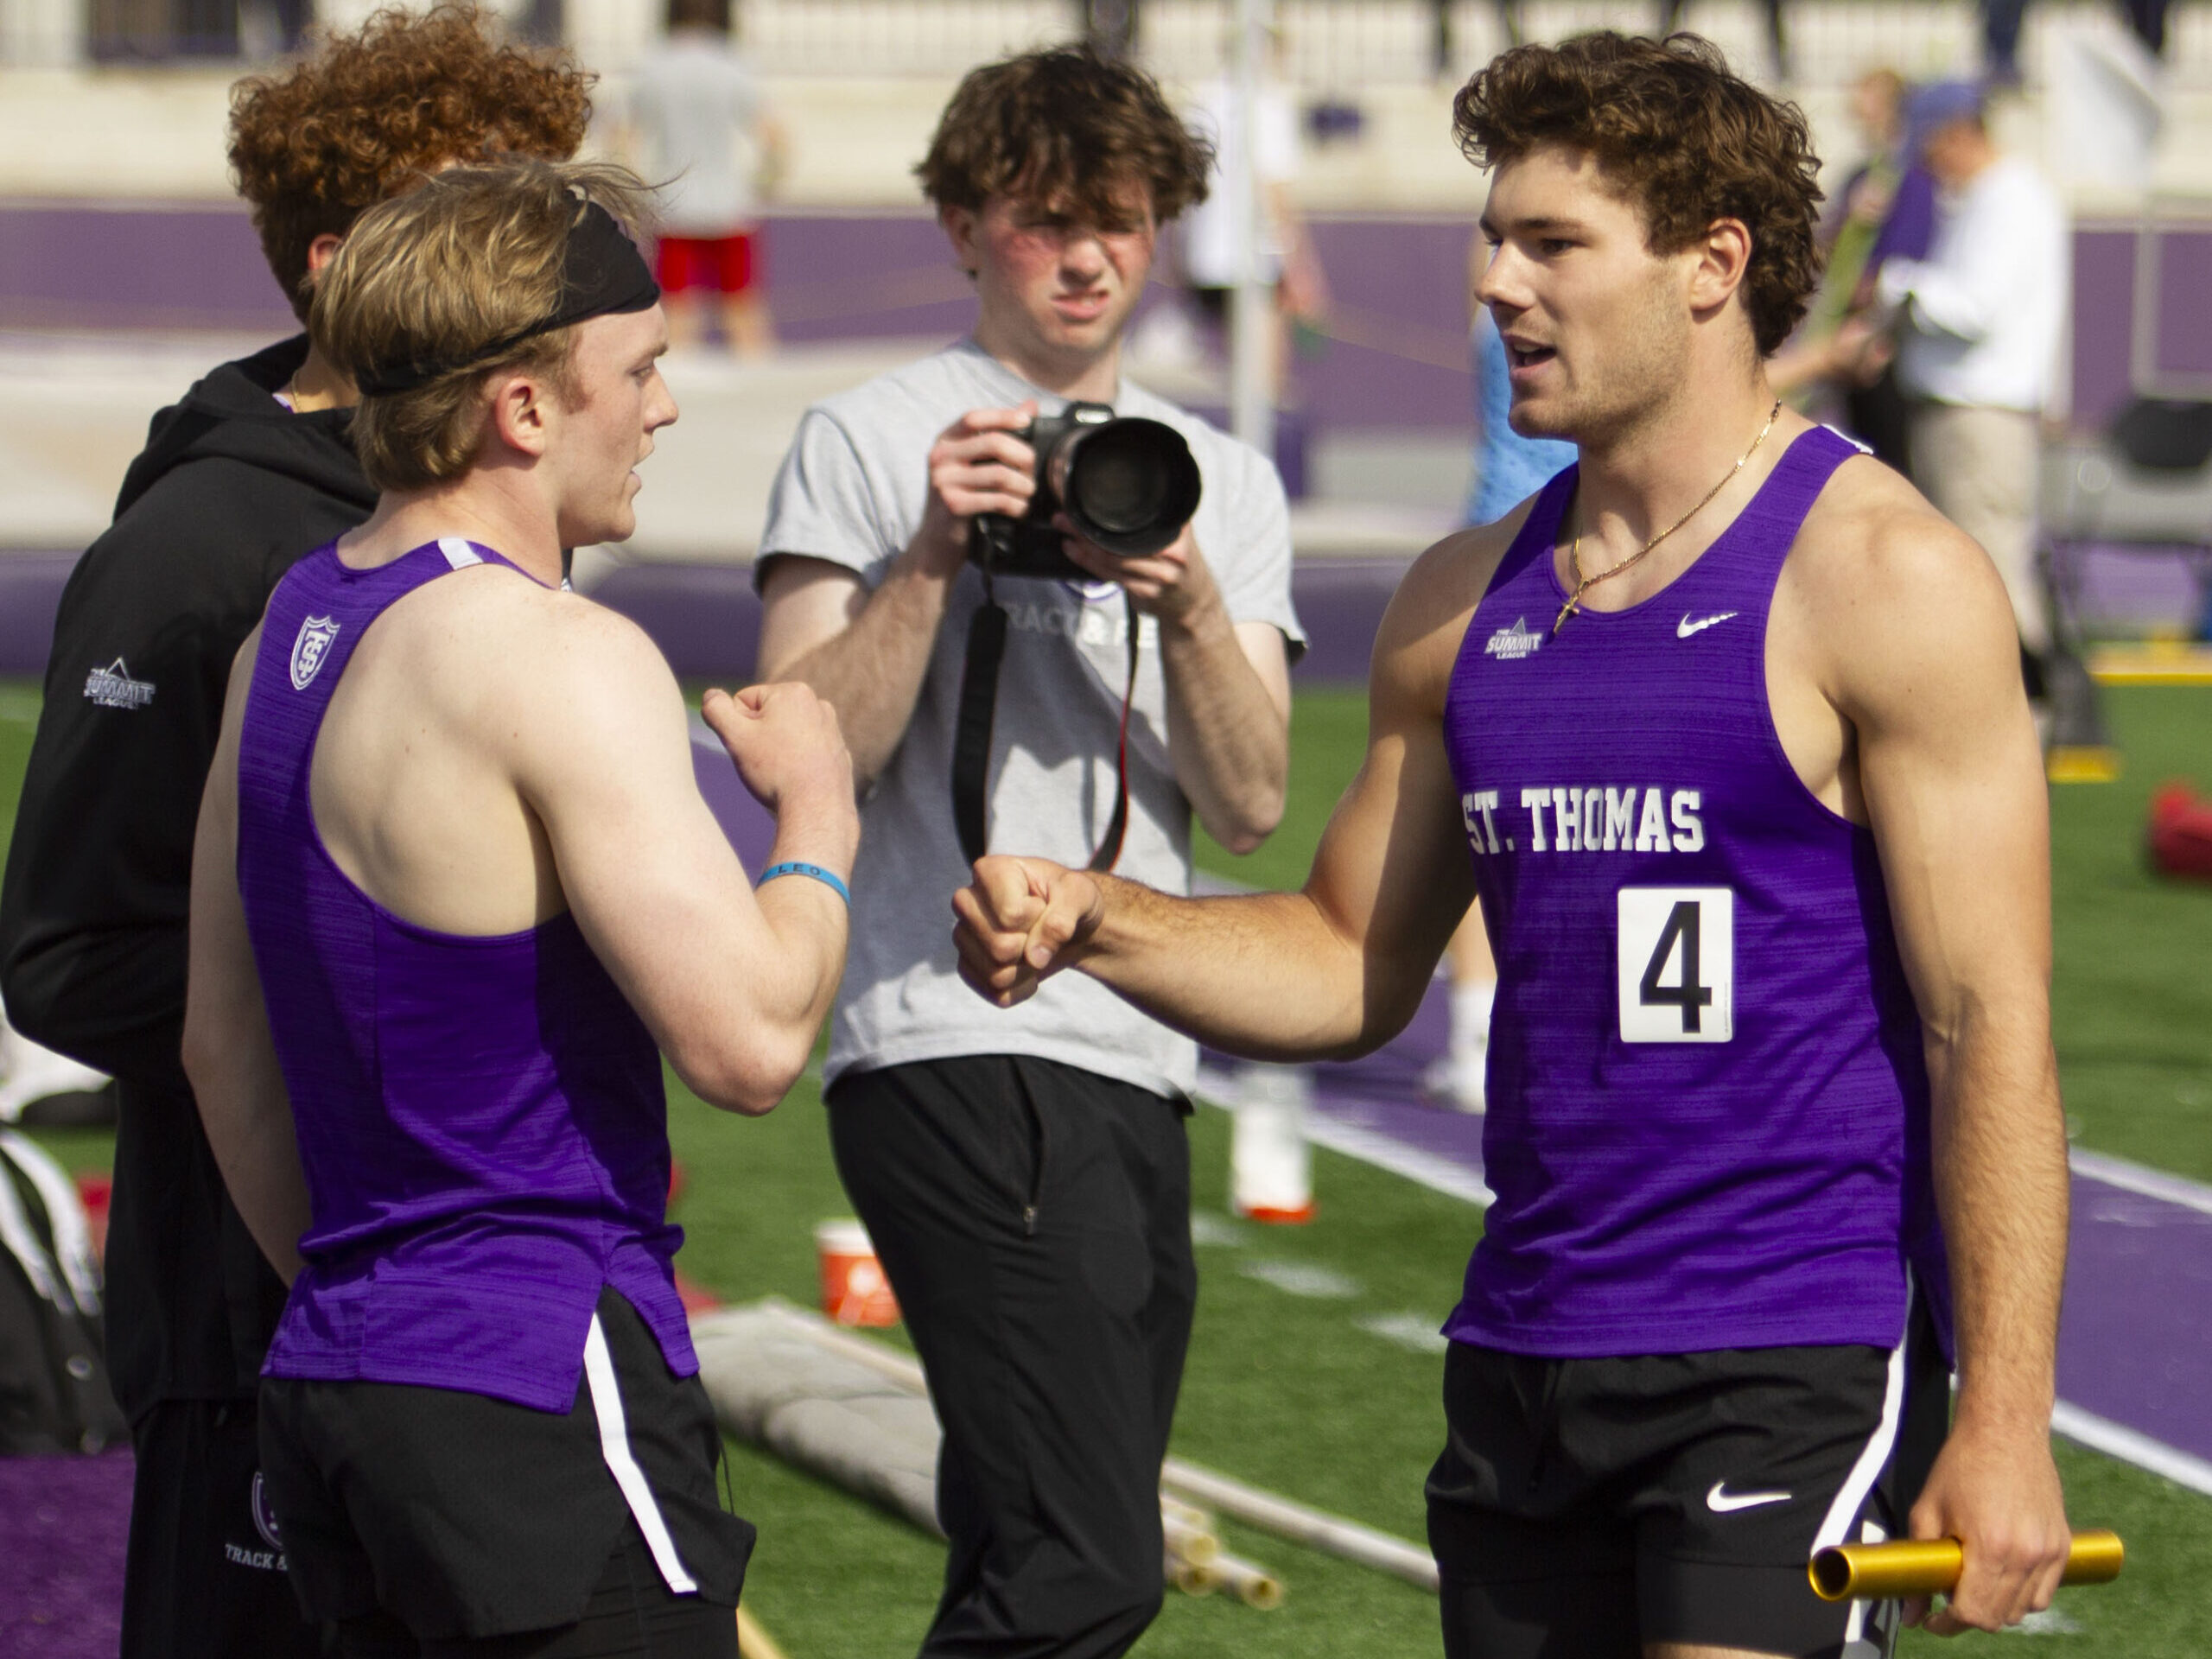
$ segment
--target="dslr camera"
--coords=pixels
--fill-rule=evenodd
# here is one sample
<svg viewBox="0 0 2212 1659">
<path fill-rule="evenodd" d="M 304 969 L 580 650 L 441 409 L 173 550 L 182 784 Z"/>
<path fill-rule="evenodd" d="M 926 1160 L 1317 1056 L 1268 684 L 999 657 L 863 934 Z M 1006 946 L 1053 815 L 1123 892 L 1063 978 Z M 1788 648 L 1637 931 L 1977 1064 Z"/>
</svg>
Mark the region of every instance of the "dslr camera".
<svg viewBox="0 0 2212 1659">
<path fill-rule="evenodd" d="M 1016 435 L 1035 450 L 1037 488 L 1023 517 L 979 514 L 974 521 L 970 556 L 990 575 L 1085 581 L 1092 576 L 1065 556 L 1063 534 L 1051 521 L 1063 509 L 1084 537 L 1122 558 L 1148 556 L 1171 545 L 1194 512 L 1201 497 L 1201 478 L 1186 442 L 1171 426 L 1143 417 L 1119 417 L 1108 404 L 1075 401 L 1059 416 L 1039 417 Z"/>
</svg>

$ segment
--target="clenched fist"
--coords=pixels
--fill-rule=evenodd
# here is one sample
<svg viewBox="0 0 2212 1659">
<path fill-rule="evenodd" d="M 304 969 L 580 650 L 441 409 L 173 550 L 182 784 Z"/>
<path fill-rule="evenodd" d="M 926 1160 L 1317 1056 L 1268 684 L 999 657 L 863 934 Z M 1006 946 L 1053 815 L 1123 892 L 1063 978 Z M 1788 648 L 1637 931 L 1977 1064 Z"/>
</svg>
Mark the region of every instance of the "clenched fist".
<svg viewBox="0 0 2212 1659">
<path fill-rule="evenodd" d="M 954 894 L 955 936 L 962 977 L 987 1001 L 1006 1008 L 1027 999 L 1044 978 L 1081 960 L 1104 914 L 1104 890 L 1098 877 L 1041 859 L 992 855 L 976 861 L 972 885 Z"/>
<path fill-rule="evenodd" d="M 851 760 L 840 730 L 835 709 L 804 683 L 796 682 L 747 687 L 733 695 L 716 689 L 705 693 L 702 715 L 724 744 L 748 791 L 780 819 L 788 807 L 803 804 L 814 809 L 842 798 L 847 811 L 854 813 Z"/>
</svg>

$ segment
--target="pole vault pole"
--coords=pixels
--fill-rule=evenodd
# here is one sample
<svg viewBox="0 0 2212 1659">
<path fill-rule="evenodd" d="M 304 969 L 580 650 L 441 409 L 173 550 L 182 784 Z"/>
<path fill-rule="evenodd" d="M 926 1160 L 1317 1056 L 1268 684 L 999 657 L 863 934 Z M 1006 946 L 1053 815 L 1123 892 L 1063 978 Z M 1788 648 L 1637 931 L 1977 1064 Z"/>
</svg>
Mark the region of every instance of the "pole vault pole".
<svg viewBox="0 0 2212 1659">
<path fill-rule="evenodd" d="M 1231 79 L 1234 89 L 1236 177 L 1224 170 L 1223 183 L 1236 207 L 1236 281 L 1230 305 L 1230 419 L 1233 435 L 1273 460 L 1275 435 L 1274 363 L 1275 323 L 1271 285 L 1267 282 L 1263 255 L 1266 205 L 1258 162 L 1260 122 L 1259 111 L 1274 22 L 1274 0 L 1235 0 L 1236 22 Z"/>
</svg>

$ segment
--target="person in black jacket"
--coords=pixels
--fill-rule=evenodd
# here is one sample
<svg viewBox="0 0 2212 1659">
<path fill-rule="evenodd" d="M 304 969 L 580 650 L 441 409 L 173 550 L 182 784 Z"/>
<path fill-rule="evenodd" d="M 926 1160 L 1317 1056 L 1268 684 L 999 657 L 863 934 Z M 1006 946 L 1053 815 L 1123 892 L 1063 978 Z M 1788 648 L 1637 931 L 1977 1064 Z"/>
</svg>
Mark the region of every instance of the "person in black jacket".
<svg viewBox="0 0 2212 1659">
<path fill-rule="evenodd" d="M 45 694 L 0 895 L 0 996 L 26 1036 L 118 1077 L 118 1127 L 107 1267 L 107 1357 L 137 1455 L 124 1611 L 124 1656 L 276 1656 L 321 1650 L 293 1599 L 257 1470 L 256 1392 L 262 1358 L 285 1293 L 226 1197 L 179 1058 L 185 1003 L 188 891 L 195 821 L 233 657 L 292 563 L 368 517 L 377 500 L 346 436 L 355 392 L 302 334 L 213 370 L 155 420 L 119 493 L 113 523 L 75 566 L 60 607 Z M 499 46 L 469 10 L 446 6 L 419 18 L 387 11 L 282 75 L 242 81 L 233 96 L 229 157 L 276 278 L 303 319 L 314 282 L 359 213 L 448 163 L 512 153 L 567 159 L 588 124 L 590 79 L 571 59 Z"/>
</svg>

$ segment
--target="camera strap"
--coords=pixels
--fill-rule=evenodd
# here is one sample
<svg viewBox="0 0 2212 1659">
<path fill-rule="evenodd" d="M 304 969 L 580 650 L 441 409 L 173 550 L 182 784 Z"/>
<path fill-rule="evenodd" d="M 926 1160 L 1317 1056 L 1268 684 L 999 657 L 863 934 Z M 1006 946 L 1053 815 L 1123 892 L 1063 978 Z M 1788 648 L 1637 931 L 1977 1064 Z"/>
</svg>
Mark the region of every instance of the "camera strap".
<svg viewBox="0 0 2212 1659">
<path fill-rule="evenodd" d="M 996 693 L 1008 628 L 1008 613 L 996 602 L 989 572 L 983 570 L 984 600 L 970 620 L 954 739 L 950 782 L 956 828 L 964 855 L 971 864 L 984 855 L 987 844 L 987 797 Z M 1125 592 L 1127 623 L 1127 677 L 1119 722 L 1116 804 L 1107 830 L 1087 868 L 1109 872 L 1119 859 L 1128 818 L 1128 738 L 1139 657 L 1139 615 Z"/>
</svg>

